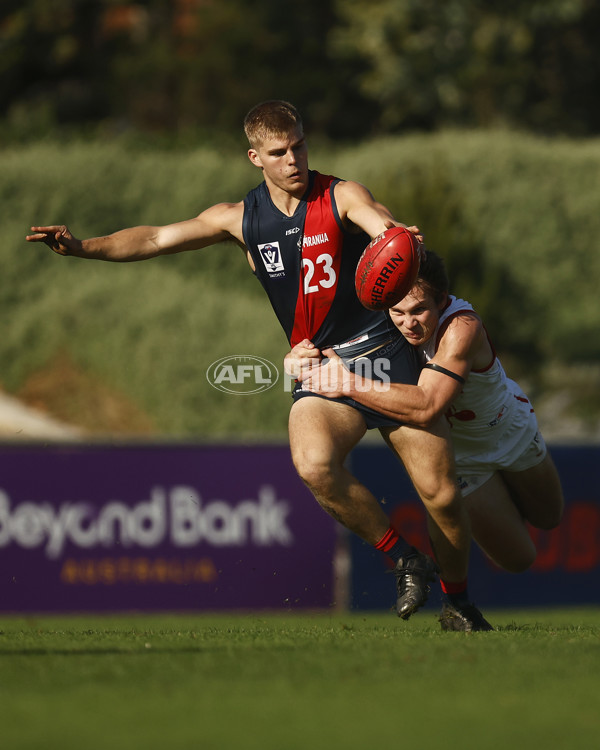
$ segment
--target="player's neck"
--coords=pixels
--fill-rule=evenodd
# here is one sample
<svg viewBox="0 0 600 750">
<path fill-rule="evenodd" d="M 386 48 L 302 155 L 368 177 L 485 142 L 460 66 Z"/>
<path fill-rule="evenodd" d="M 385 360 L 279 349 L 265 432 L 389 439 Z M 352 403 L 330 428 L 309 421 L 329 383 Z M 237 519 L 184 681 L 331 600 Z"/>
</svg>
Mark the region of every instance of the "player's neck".
<svg viewBox="0 0 600 750">
<path fill-rule="evenodd" d="M 267 183 L 267 186 L 273 203 L 279 211 L 288 216 L 293 216 L 305 191 L 303 188 L 293 192 L 288 192 L 271 184 Z"/>
<path fill-rule="evenodd" d="M 301 200 L 305 195 L 310 183 L 309 173 L 307 170 L 305 174 L 298 174 L 290 178 L 277 179 L 273 179 L 265 173 L 264 177 L 271 199 L 277 209 L 287 216 L 293 216 Z"/>
</svg>

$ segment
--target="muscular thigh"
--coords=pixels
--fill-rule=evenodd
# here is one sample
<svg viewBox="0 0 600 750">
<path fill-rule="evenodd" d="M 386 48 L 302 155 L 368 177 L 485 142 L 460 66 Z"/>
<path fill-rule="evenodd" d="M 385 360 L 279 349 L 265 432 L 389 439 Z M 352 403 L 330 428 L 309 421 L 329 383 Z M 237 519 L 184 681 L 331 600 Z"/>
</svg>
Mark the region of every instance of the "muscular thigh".
<svg viewBox="0 0 600 750">
<path fill-rule="evenodd" d="M 456 473 L 452 448 L 448 436 L 447 424 L 440 420 L 438 424 L 426 430 L 408 425 L 402 425 L 396 428 L 381 430 L 383 436 L 402 462 L 421 498 L 425 500 L 437 497 L 443 485 L 453 495 L 456 485 Z"/>
<path fill-rule="evenodd" d="M 561 521 L 564 505 L 562 489 L 559 477 L 549 452 L 541 463 L 528 469 L 516 472 L 506 471 L 501 472 L 502 478 L 510 490 L 513 500 L 525 518 L 533 525 L 539 528 L 546 529 L 554 528 Z"/>
<path fill-rule="evenodd" d="M 489 557 L 506 570 L 517 572 L 527 569 L 535 559 L 535 550 L 523 519 L 512 499 L 510 491 L 500 474 L 496 473 L 480 487 L 466 496 L 465 501 L 470 519 L 473 538 Z"/>
<path fill-rule="evenodd" d="M 366 424 L 360 413 L 348 405 L 319 398 L 307 397 L 294 402 L 289 417 L 289 433 L 292 456 L 295 463 L 332 461 L 341 463 L 366 432 Z"/>
</svg>

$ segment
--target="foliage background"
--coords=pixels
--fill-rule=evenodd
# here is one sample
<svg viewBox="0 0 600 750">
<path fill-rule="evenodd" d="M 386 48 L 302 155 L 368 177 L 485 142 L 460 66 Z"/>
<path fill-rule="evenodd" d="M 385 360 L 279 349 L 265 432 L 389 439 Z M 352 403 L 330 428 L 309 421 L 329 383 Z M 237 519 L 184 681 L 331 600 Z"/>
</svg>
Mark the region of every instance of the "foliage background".
<svg viewBox="0 0 600 750">
<path fill-rule="evenodd" d="M 546 402 L 598 429 L 600 377 L 598 211 L 600 101 L 598 44 L 600 7 L 590 0 L 527 1 L 450 0 L 442 5 L 428 0 L 255 0 L 250 14 L 243 0 L 156 0 L 134 3 L 106 0 L 6 0 L 0 11 L 0 214 L 5 237 L 0 253 L 3 280 L 0 288 L 2 388 L 95 433 L 259 438 L 284 436 L 290 396 L 280 388 L 244 400 L 218 393 L 206 383 L 206 368 L 216 359 L 236 352 L 266 357 L 279 366 L 287 344 L 260 289 L 236 248 L 227 246 L 126 266 L 61 259 L 23 242 L 32 223 L 68 222 L 77 236 L 96 235 L 134 224 L 159 224 L 190 217 L 216 201 L 240 199 L 260 178 L 245 158 L 240 123 L 249 106 L 268 97 L 288 98 L 303 110 L 314 168 L 364 182 L 402 220 L 421 225 L 429 245 L 446 257 L 456 291 L 477 305 L 511 374 L 524 382 L 539 409 Z"/>
<path fill-rule="evenodd" d="M 132 152 L 125 144 L 27 144 L 3 153 L 0 214 L 7 241 L 0 250 L 4 275 L 0 303 L 6 325 L 0 343 L 4 387 L 56 411 L 75 410 L 62 417 L 81 422 L 81 400 L 94 389 L 81 375 L 87 373 L 124 396 L 149 421 L 134 428 L 177 435 L 240 436 L 283 435 L 290 396 L 280 387 L 250 398 L 234 397 L 213 390 L 206 380 L 207 366 L 222 356 L 241 353 L 265 357 L 280 366 L 288 346 L 267 301 L 238 248 L 230 244 L 135 264 L 112 264 L 57 257 L 41 245 L 26 245 L 22 239 L 34 215 L 41 223 L 72 215 L 72 229 L 78 236 L 96 236 L 135 223 L 160 223 L 189 217 L 216 200 L 242 197 L 259 174 L 238 154 L 200 148 L 179 153 L 170 151 Z M 316 150 L 313 161 L 322 169 L 366 182 L 393 211 L 426 227 L 427 242 L 447 259 L 456 291 L 477 305 L 511 374 L 526 380 L 533 396 L 553 385 L 547 374 L 575 365 L 588 368 L 600 360 L 600 308 L 597 303 L 600 254 L 588 251 L 600 231 L 600 217 L 583 186 L 593 186 L 600 171 L 600 142 L 548 141 L 501 131 L 484 133 L 447 132 L 367 141 L 356 147 Z M 97 404 L 91 404 L 90 428 L 107 428 L 95 422 L 105 407 L 99 394 Z M 138 423 L 128 413 L 129 429 Z"/>
<path fill-rule="evenodd" d="M 369 0 L 254 0 L 250 9 L 245 0 L 149 0 L 133 3 L 116 0 L 4 0 L 0 14 L 0 114 L 15 133 L 39 135 L 47 126 L 86 125 L 109 133 L 132 128 L 183 135 L 199 129 L 237 134 L 240 121 L 251 105 L 265 98 L 288 98 L 301 108 L 312 132 L 322 132 L 333 138 L 356 138 L 404 129 L 433 130 L 443 126 L 487 127 L 501 123 L 545 134 L 591 135 L 597 133 L 600 123 L 598 36 L 600 25 L 600 7 L 595 0 Z"/>
</svg>

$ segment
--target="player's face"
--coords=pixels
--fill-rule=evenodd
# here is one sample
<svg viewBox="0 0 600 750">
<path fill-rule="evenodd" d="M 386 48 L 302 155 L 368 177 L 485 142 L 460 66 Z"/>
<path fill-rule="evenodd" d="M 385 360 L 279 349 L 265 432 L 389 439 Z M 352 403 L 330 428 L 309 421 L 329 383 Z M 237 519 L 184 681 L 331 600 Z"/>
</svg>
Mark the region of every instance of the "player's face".
<svg viewBox="0 0 600 750">
<path fill-rule="evenodd" d="M 269 186 L 273 186 L 293 195 L 301 197 L 308 186 L 308 156 L 307 147 L 302 129 L 298 127 L 283 136 L 269 138 L 264 141 L 255 149 L 251 148 L 248 152 L 251 162 L 263 170 L 265 180 Z"/>
<path fill-rule="evenodd" d="M 440 315 L 446 304 L 445 298 L 440 304 L 436 303 L 432 294 L 419 287 L 415 286 L 407 296 L 388 311 L 393 322 L 410 344 L 417 346 L 422 345 L 430 339 L 436 328 Z"/>
</svg>

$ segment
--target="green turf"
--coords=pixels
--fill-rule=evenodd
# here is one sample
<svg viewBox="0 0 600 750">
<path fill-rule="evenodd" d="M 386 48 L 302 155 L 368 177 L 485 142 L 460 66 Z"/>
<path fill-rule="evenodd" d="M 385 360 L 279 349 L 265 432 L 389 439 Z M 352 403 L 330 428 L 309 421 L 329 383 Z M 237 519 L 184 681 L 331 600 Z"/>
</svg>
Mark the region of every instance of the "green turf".
<svg viewBox="0 0 600 750">
<path fill-rule="evenodd" d="M 112 617 L 0 617 L 0 743 L 7 750 L 27 748 L 92 750 L 119 749 L 284 750 L 402 748 L 515 748 L 582 748 L 595 746 L 600 735 L 600 608 L 488 614 L 498 631 L 478 634 L 442 634 L 432 612 L 421 613 L 405 624 L 390 614 L 370 614 L 136 615 Z"/>
</svg>

